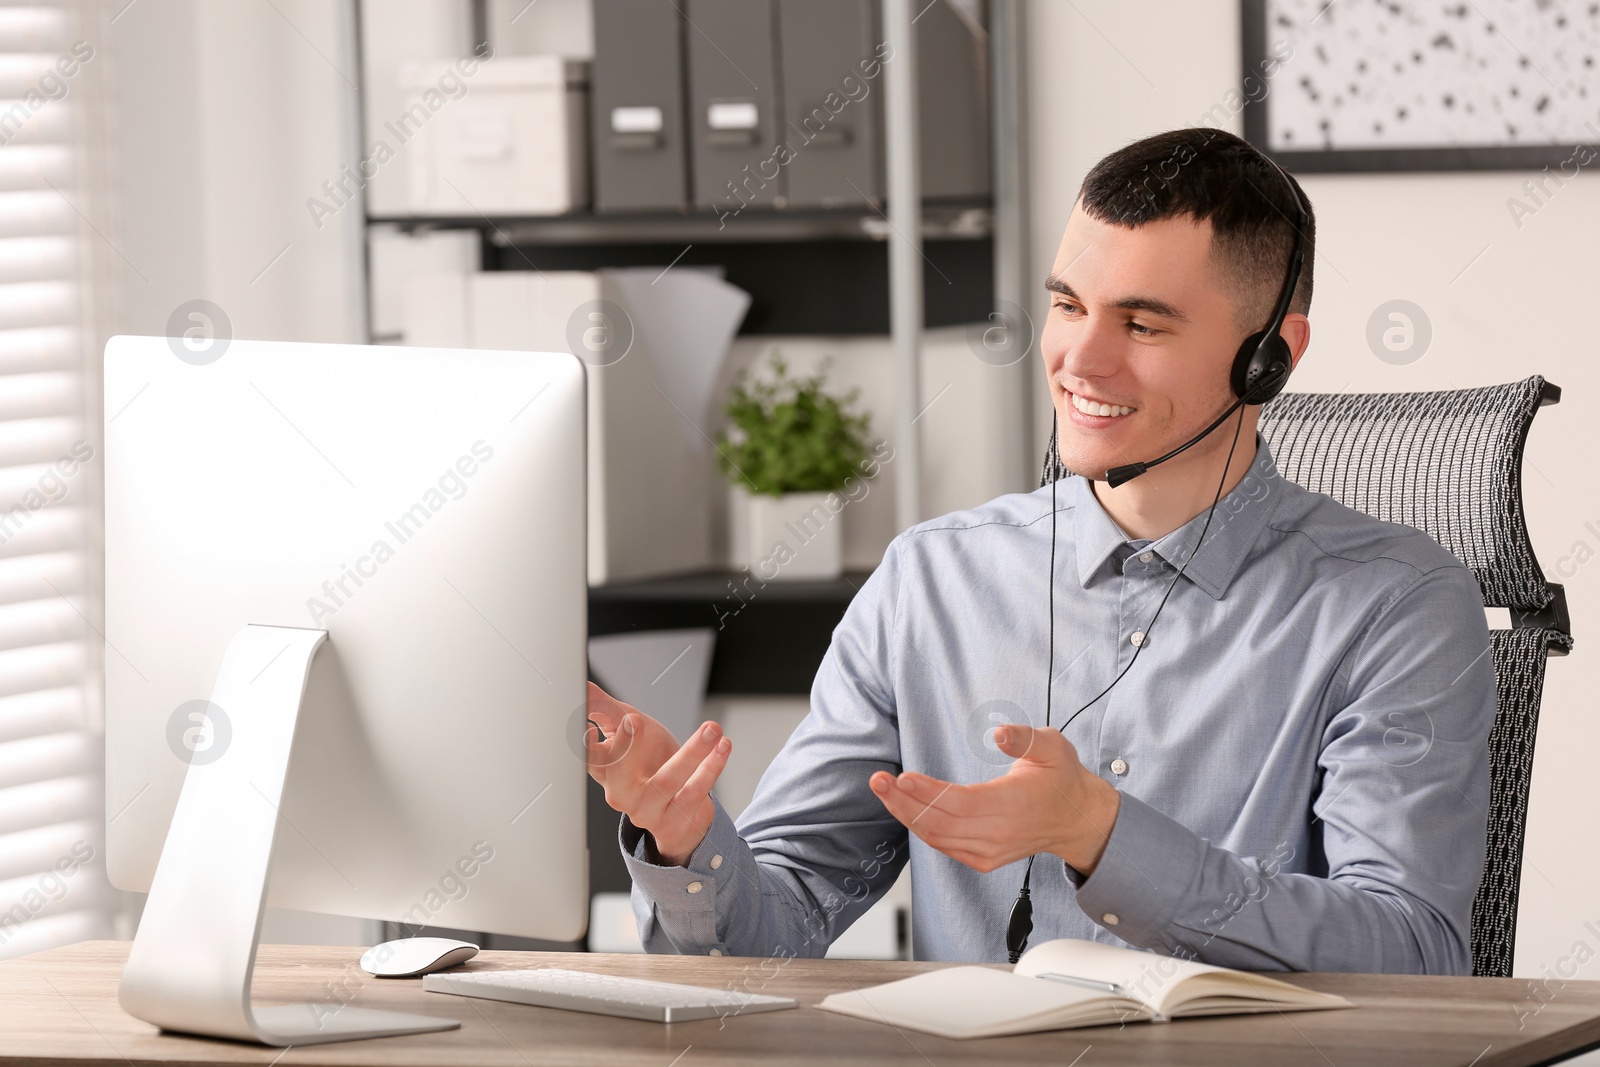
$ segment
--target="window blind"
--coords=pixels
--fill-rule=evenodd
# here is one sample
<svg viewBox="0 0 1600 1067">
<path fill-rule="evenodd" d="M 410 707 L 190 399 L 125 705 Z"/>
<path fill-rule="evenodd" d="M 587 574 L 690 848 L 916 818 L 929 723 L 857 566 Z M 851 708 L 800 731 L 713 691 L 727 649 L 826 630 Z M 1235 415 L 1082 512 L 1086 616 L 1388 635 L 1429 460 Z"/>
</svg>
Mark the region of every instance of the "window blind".
<svg viewBox="0 0 1600 1067">
<path fill-rule="evenodd" d="M 97 519 L 97 436 L 86 428 L 89 333 L 84 327 L 84 221 L 75 187 L 74 113 L 82 104 L 85 42 L 73 41 L 71 14 L 61 2 L 0 5 L 0 959 L 84 939 L 113 936 L 114 897 L 103 877 L 102 757 L 98 724 L 98 611 L 90 533 Z"/>
</svg>

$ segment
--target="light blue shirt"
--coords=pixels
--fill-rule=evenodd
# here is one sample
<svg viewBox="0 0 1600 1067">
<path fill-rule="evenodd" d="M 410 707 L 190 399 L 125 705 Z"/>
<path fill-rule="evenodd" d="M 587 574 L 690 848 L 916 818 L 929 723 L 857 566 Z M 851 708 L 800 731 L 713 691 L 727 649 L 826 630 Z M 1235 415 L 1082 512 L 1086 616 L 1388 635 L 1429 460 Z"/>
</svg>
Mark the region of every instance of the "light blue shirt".
<svg viewBox="0 0 1600 1067">
<path fill-rule="evenodd" d="M 1142 549 L 1128 540 L 1077 475 L 1058 483 L 1054 726 L 1101 691 L 1143 644 L 1138 661 L 1110 694 L 1066 727 L 1084 765 L 1120 789 L 1120 809 L 1101 861 L 1087 878 L 1050 853 L 1034 860 L 1032 946 L 1054 938 L 1083 938 L 1249 969 L 1470 974 L 1470 915 L 1484 860 L 1489 781 L 1487 744 L 1496 704 L 1482 596 L 1469 570 L 1423 532 L 1375 520 L 1282 479 L 1261 439 L 1248 475 L 1220 501 L 1210 529 L 1148 636 L 1143 632 L 1205 521 L 1204 513 Z M 991 741 L 998 722 L 1045 725 L 1050 487 L 923 523 L 897 537 L 835 631 L 811 692 L 811 710 L 765 773 L 736 826 L 718 801 L 712 827 L 685 867 L 661 866 L 651 838 L 622 817 L 618 840 L 633 879 L 633 907 L 647 951 L 816 958 L 911 865 L 915 957 L 926 960 L 1006 962 L 1005 931 L 1026 860 L 982 874 L 928 846 L 892 817 L 867 784 L 872 772 L 909 770 L 961 784 L 1000 777 L 1012 762 Z"/>
</svg>

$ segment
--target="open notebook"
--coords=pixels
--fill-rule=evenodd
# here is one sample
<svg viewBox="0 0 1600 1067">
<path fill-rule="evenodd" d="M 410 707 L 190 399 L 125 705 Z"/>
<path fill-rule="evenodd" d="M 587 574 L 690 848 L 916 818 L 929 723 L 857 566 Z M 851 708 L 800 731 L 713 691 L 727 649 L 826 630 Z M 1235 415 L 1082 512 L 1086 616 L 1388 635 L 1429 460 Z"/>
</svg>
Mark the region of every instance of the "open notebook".
<svg viewBox="0 0 1600 1067">
<path fill-rule="evenodd" d="M 1269 977 L 1081 940 L 1061 939 L 1044 942 L 1023 954 L 1012 972 L 977 966 L 953 966 L 868 988 L 832 994 L 818 1004 L 822 1009 L 958 1039 L 994 1036 L 1135 1021 L 1160 1021 L 1189 1016 L 1327 1009 L 1353 1006 L 1342 997 L 1311 991 Z"/>
</svg>

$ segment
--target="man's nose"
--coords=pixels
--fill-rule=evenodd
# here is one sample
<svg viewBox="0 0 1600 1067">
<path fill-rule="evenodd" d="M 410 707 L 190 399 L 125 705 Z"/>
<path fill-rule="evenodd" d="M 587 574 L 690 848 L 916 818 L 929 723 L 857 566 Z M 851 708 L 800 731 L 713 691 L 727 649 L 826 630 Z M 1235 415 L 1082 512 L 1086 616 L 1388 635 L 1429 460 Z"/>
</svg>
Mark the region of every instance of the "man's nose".
<svg viewBox="0 0 1600 1067">
<path fill-rule="evenodd" d="M 1061 374 L 1083 380 L 1102 379 L 1115 374 L 1124 365 L 1122 340 L 1109 320 L 1103 319 L 1096 321 L 1092 319 L 1067 340 L 1062 356 Z"/>
</svg>

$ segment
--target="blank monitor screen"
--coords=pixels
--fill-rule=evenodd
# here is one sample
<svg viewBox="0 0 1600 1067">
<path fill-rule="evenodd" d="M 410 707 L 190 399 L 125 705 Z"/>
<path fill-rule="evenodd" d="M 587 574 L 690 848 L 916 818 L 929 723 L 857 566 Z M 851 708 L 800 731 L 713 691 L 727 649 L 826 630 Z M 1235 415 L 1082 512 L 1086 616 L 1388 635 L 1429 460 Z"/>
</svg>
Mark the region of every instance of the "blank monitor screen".
<svg viewBox="0 0 1600 1067">
<path fill-rule="evenodd" d="M 110 879 L 122 890 L 147 891 L 189 762 L 227 760 L 228 710 L 208 706 L 222 654 L 241 627 L 253 623 L 327 630 L 308 683 L 279 822 L 269 901 L 274 906 L 566 941 L 582 938 L 588 921 L 583 724 L 586 624 L 583 366 L 572 355 L 236 341 L 199 359 L 180 340 L 124 336 L 111 339 L 105 353 L 107 854 Z"/>
</svg>

